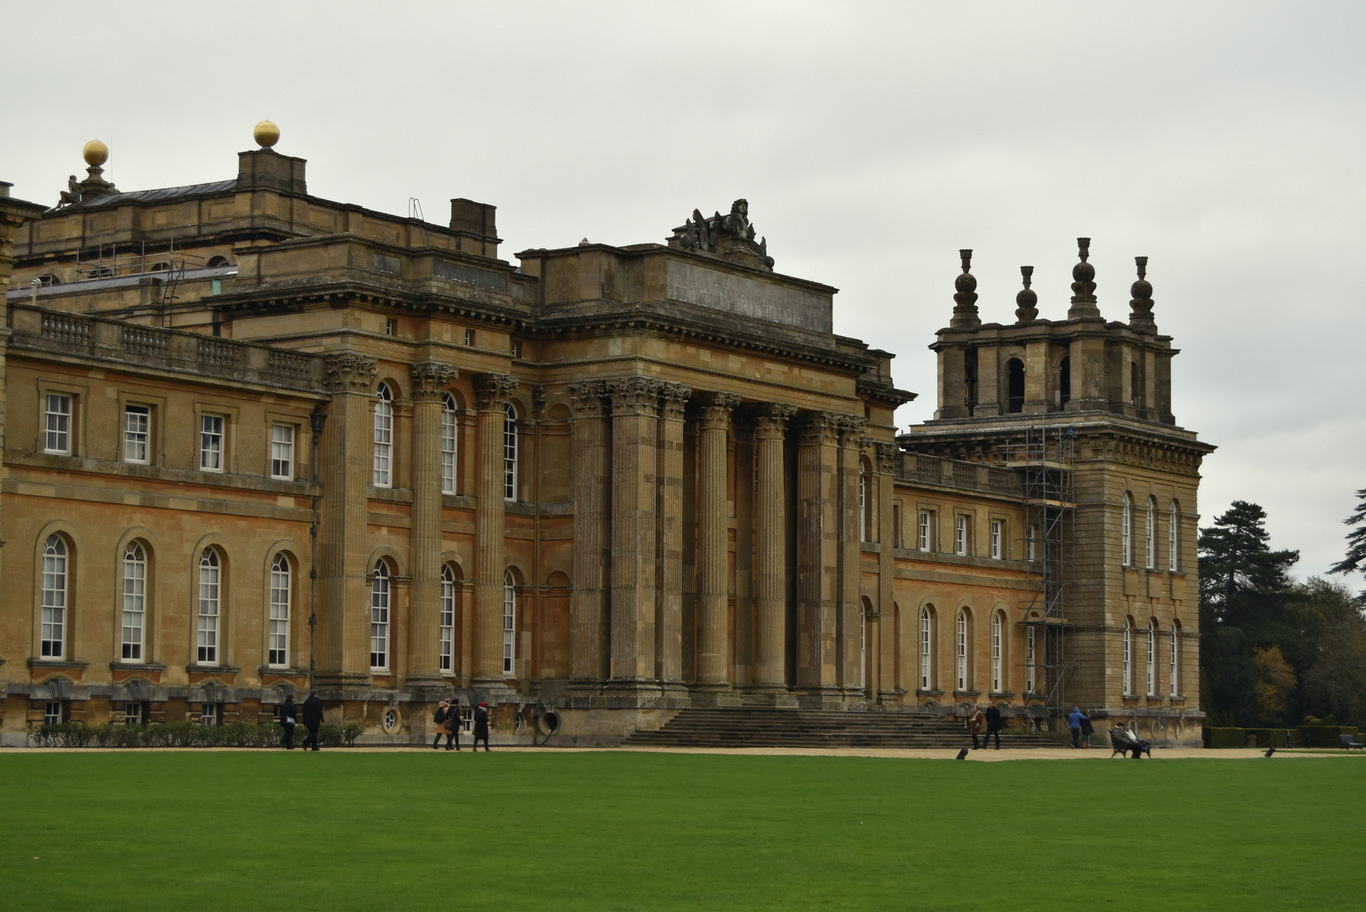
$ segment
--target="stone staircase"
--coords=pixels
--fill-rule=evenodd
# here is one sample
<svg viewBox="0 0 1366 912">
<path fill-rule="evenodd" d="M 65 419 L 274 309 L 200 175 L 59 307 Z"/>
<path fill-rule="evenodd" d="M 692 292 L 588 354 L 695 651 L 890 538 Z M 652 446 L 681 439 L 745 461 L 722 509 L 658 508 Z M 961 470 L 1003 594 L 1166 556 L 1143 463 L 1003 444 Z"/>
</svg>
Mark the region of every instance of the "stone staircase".
<svg viewBox="0 0 1366 912">
<path fill-rule="evenodd" d="M 738 748 L 790 748 L 955 749 L 971 746 L 971 737 L 960 719 L 915 713 L 747 708 L 691 708 L 682 710 L 659 730 L 634 732 L 623 741 L 626 747 Z M 1002 749 L 1057 747 L 1059 743 L 1046 737 L 1005 730 L 1001 737 Z"/>
</svg>

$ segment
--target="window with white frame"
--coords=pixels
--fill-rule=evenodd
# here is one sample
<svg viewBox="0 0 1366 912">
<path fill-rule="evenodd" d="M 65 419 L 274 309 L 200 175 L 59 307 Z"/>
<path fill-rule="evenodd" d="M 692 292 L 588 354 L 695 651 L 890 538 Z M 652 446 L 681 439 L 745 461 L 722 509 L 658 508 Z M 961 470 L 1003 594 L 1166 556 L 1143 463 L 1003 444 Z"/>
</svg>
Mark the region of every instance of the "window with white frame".
<svg viewBox="0 0 1366 912">
<path fill-rule="evenodd" d="M 139 542 L 129 542 L 125 549 L 122 565 L 122 607 L 121 660 L 127 662 L 143 662 L 145 658 L 146 585 L 147 559 L 145 550 Z"/>
<path fill-rule="evenodd" d="M 62 659 L 66 657 L 65 646 L 66 618 L 68 599 L 68 569 L 69 549 L 66 541 L 61 535 L 51 534 L 45 542 L 42 565 L 41 604 L 40 657 L 46 659 Z"/>
<path fill-rule="evenodd" d="M 387 564 L 382 559 L 373 567 L 371 593 L 371 636 L 370 663 L 372 671 L 387 671 L 389 666 L 389 634 L 391 587 L 390 572 Z"/>
<path fill-rule="evenodd" d="M 515 578 L 511 570 L 507 570 L 504 577 L 503 592 L 503 675 L 513 677 L 515 664 L 516 601 Z"/>
<path fill-rule="evenodd" d="M 223 472 L 225 463 L 224 456 L 225 420 L 223 415 L 203 414 L 201 418 L 200 441 L 200 470 L 210 472 Z"/>
<path fill-rule="evenodd" d="M 868 534 L 867 497 L 867 474 L 865 465 L 861 459 L 859 464 L 858 487 L 859 533 L 859 541 L 864 542 L 869 540 Z"/>
<path fill-rule="evenodd" d="M 281 551 L 272 560 L 270 575 L 268 647 L 268 666 L 280 668 L 289 666 L 290 623 L 292 602 L 292 566 L 287 555 Z"/>
<path fill-rule="evenodd" d="M 198 664 L 215 665 L 219 662 L 220 651 L 219 647 L 221 610 L 221 559 L 216 549 L 209 547 L 201 553 L 198 576 L 197 621 L 197 645 L 196 660 Z"/>
<path fill-rule="evenodd" d="M 1121 519 L 1121 564 L 1126 567 L 1131 565 L 1132 559 L 1132 545 L 1131 541 L 1132 519 L 1132 499 L 1129 493 L 1125 492 L 1123 496 Z"/>
<path fill-rule="evenodd" d="M 956 617 L 956 633 L 955 637 L 956 651 L 956 689 L 961 692 L 968 690 L 968 652 L 969 644 L 968 619 L 965 611 L 960 609 Z"/>
<path fill-rule="evenodd" d="M 146 704 L 139 702 L 129 702 L 124 704 L 123 722 L 125 725 L 136 726 L 145 725 L 147 720 Z"/>
<path fill-rule="evenodd" d="M 71 455 L 71 436 L 73 409 L 73 397 L 67 394 L 57 393 L 47 393 L 45 399 L 45 420 L 44 453 Z"/>
<path fill-rule="evenodd" d="M 1179 572 L 1179 512 L 1177 504 L 1174 500 L 1169 506 L 1168 543 L 1169 556 L 1168 566 L 1169 572 Z"/>
<path fill-rule="evenodd" d="M 295 426 L 288 424 L 277 423 L 272 425 L 271 460 L 271 478 L 280 479 L 292 480 L 294 476 L 294 462 Z"/>
<path fill-rule="evenodd" d="M 1025 673 L 1026 677 L 1025 688 L 1027 693 L 1034 693 L 1037 689 L 1037 678 L 1036 674 L 1037 664 L 1037 627 L 1030 625 L 1025 628 L 1025 644 L 1026 654 Z"/>
<path fill-rule="evenodd" d="M 1156 569 L 1155 518 L 1155 500 L 1150 496 L 1146 503 L 1145 526 L 1145 568 L 1151 570 Z"/>
<path fill-rule="evenodd" d="M 216 726 L 220 724 L 220 708 L 217 704 L 209 703 L 201 704 L 200 721 L 201 725 L 206 726 Z"/>
<path fill-rule="evenodd" d="M 129 463 L 146 464 L 150 462 L 150 426 L 151 408 L 145 405 L 127 404 L 124 410 L 124 461 Z"/>
<path fill-rule="evenodd" d="M 44 702 L 44 717 L 43 722 L 47 725 L 56 725 L 61 724 L 65 721 L 66 711 L 66 704 L 62 701 L 49 700 Z"/>
<path fill-rule="evenodd" d="M 967 555 L 969 547 L 969 517 L 962 514 L 955 515 L 955 554 L 960 555 Z"/>
<path fill-rule="evenodd" d="M 1003 636 L 1003 619 L 1001 614 L 998 612 L 992 615 L 991 630 L 991 691 L 998 693 L 1003 690 L 1003 653 L 1004 649 Z"/>
<path fill-rule="evenodd" d="M 1179 696 L 1179 669 L 1180 665 L 1179 656 L 1179 625 L 1174 621 L 1169 630 L 1169 695 L 1174 696 Z"/>
<path fill-rule="evenodd" d="M 1026 556 L 1028 561 L 1033 561 L 1037 560 L 1038 525 L 1034 524 L 1029 524 L 1026 531 L 1027 535 L 1026 540 Z"/>
<path fill-rule="evenodd" d="M 1000 520 L 991 520 L 990 527 L 990 547 L 992 559 L 1000 560 L 1003 556 L 1003 522 Z"/>
<path fill-rule="evenodd" d="M 517 421 L 518 416 L 516 406 L 509 401 L 505 407 L 504 444 L 504 500 L 515 501 L 517 492 L 518 448 Z"/>
<path fill-rule="evenodd" d="M 1130 696 L 1133 692 L 1132 645 L 1132 622 L 1127 618 L 1124 623 L 1122 634 L 1122 679 L 1123 693 Z"/>
<path fill-rule="evenodd" d="M 439 624 L 440 670 L 444 673 L 454 673 L 454 635 L 456 588 L 455 576 L 452 567 L 448 564 L 442 567 L 440 583 L 440 611 Z"/>
<path fill-rule="evenodd" d="M 918 549 L 923 552 L 931 551 L 933 543 L 932 532 L 933 524 L 931 511 L 921 510 L 918 515 Z"/>
<path fill-rule="evenodd" d="M 924 691 L 932 690 L 933 680 L 933 617 L 931 609 L 927 606 L 922 609 L 920 617 L 920 688 Z"/>
<path fill-rule="evenodd" d="M 1151 697 L 1156 695 L 1156 631 L 1155 622 L 1150 620 L 1146 632 L 1146 665 L 1145 694 Z"/>
<path fill-rule="evenodd" d="M 441 418 L 441 481 L 443 494 L 457 494 L 458 416 L 455 398 L 449 393 L 443 395 Z"/>
<path fill-rule="evenodd" d="M 373 418 L 373 463 L 372 484 L 378 487 L 390 487 L 392 483 L 393 442 L 394 418 L 393 391 L 387 383 L 380 383 L 376 391 L 376 400 Z"/>
</svg>

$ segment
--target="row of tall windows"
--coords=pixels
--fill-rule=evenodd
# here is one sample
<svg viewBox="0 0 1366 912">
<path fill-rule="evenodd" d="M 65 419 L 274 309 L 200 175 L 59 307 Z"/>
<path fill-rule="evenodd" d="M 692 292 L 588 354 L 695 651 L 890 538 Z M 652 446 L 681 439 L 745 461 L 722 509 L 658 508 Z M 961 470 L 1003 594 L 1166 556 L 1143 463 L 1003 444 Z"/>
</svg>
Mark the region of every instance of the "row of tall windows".
<svg viewBox="0 0 1366 912">
<path fill-rule="evenodd" d="M 1121 565 L 1127 567 L 1134 566 L 1134 546 L 1133 521 L 1134 506 L 1132 493 L 1126 491 L 1123 496 L 1120 527 L 1121 535 Z M 1146 502 L 1144 524 L 1144 558 L 1143 567 L 1149 570 L 1158 569 L 1156 499 L 1150 496 Z M 1173 500 L 1168 504 L 1167 567 L 1169 572 L 1178 572 L 1180 568 L 1179 554 L 1180 546 L 1180 511 L 1178 502 Z"/>
<path fill-rule="evenodd" d="M 967 609 L 961 609 L 955 614 L 953 644 L 954 648 L 954 689 L 959 692 L 969 691 L 975 682 L 971 663 L 972 621 Z M 935 690 L 936 660 L 936 615 L 932 605 L 922 608 L 919 619 L 919 646 L 920 690 L 927 691 Z M 997 693 L 1003 691 L 1006 685 L 1005 613 L 997 611 L 992 613 L 989 623 L 988 676 L 990 692 Z M 1030 657 L 1029 662 L 1033 664 L 1033 641 L 1031 628 L 1027 633 L 1027 649 Z"/>
<path fill-rule="evenodd" d="M 1157 657 L 1158 653 L 1158 635 L 1156 621 L 1150 620 L 1144 632 L 1144 663 L 1145 675 L 1142 693 L 1149 697 L 1157 697 L 1158 681 Z M 1125 695 L 1136 695 L 1140 692 L 1134 687 L 1136 635 L 1132 618 L 1126 618 L 1122 634 L 1122 676 Z M 1170 696 L 1180 696 L 1179 652 L 1180 634 L 1179 624 L 1174 620 L 1168 631 L 1168 691 Z"/>
<path fill-rule="evenodd" d="M 963 557 L 973 553 L 972 517 L 961 513 L 954 516 L 954 533 L 952 553 Z M 916 546 L 920 552 L 931 552 L 935 550 L 936 512 L 931 510 L 919 510 L 917 519 Z M 1007 557 L 1006 521 L 999 519 L 991 519 L 989 526 L 988 555 L 993 559 L 1002 560 Z M 1027 543 L 1027 555 L 1029 560 L 1034 560 L 1034 527 L 1030 525 Z"/>
</svg>

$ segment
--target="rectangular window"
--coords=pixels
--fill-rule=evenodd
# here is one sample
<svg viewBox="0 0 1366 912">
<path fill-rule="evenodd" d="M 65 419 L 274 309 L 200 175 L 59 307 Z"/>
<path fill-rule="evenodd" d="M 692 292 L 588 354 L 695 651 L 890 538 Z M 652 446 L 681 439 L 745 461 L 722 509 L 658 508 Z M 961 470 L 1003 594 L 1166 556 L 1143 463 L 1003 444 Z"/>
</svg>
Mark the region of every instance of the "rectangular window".
<svg viewBox="0 0 1366 912">
<path fill-rule="evenodd" d="M 932 536 L 932 518 L 933 514 L 929 511 L 919 511 L 918 522 L 918 549 L 923 552 L 928 552 L 932 550 L 933 541 Z"/>
<path fill-rule="evenodd" d="M 144 725 L 146 722 L 146 714 L 144 704 L 137 702 L 125 703 L 123 721 L 125 725 Z"/>
<path fill-rule="evenodd" d="M 69 395 L 49 392 L 46 396 L 45 420 L 44 453 L 71 455 L 71 426 L 73 410 L 73 398 Z"/>
<path fill-rule="evenodd" d="M 291 569 L 286 559 L 281 554 L 274 562 L 271 570 L 268 645 L 268 664 L 273 667 L 287 667 L 289 663 L 289 639 L 291 592 Z"/>
<path fill-rule="evenodd" d="M 1169 694 L 1174 697 L 1179 696 L 1179 632 L 1174 623 L 1170 630 L 1169 647 Z"/>
<path fill-rule="evenodd" d="M 999 561 L 1003 556 L 1003 523 L 999 520 L 992 520 L 990 525 L 991 547 L 991 557 Z"/>
<path fill-rule="evenodd" d="M 202 704 L 200 719 L 201 724 L 205 726 L 216 726 L 219 724 L 220 714 L 218 704 Z"/>
<path fill-rule="evenodd" d="M 1036 691 L 1037 646 L 1036 635 L 1036 628 L 1029 625 L 1026 629 L 1026 693 L 1032 693 Z"/>
<path fill-rule="evenodd" d="M 466 329 L 464 332 L 464 346 L 473 346 L 475 343 L 475 331 L 471 329 Z"/>
<path fill-rule="evenodd" d="M 1168 545 L 1169 553 L 1168 570 L 1173 573 L 1178 572 L 1179 566 L 1179 545 L 1177 513 L 1173 507 L 1169 515 L 1169 526 Z"/>
<path fill-rule="evenodd" d="M 452 673 L 454 669 L 454 656 L 455 586 L 453 579 L 446 579 L 444 573 L 440 586 L 440 609 L 439 628 L 440 670 L 444 673 Z"/>
<path fill-rule="evenodd" d="M 457 490 L 457 440 L 458 428 L 457 413 L 451 408 L 443 408 L 441 422 L 441 448 L 442 494 L 455 494 Z"/>
<path fill-rule="evenodd" d="M 967 555 L 969 550 L 969 517 L 960 514 L 955 517 L 955 554 L 960 555 Z"/>
<path fill-rule="evenodd" d="M 1037 547 L 1038 527 L 1034 524 L 1027 525 L 1027 538 L 1026 542 L 1027 560 L 1031 562 L 1037 560 Z"/>
<path fill-rule="evenodd" d="M 201 415 L 200 460 L 200 470 L 208 472 L 222 472 L 224 468 L 224 438 L 225 420 L 222 415 Z"/>
<path fill-rule="evenodd" d="M 43 722 L 47 725 L 60 725 L 65 719 L 65 704 L 61 701 L 45 701 L 44 708 L 44 717 Z"/>
<path fill-rule="evenodd" d="M 285 424 L 273 424 L 272 429 L 271 477 L 275 479 L 283 479 L 292 480 L 294 469 L 294 450 L 295 430 L 294 426 Z"/>
<path fill-rule="evenodd" d="M 150 420 L 151 410 L 148 405 L 125 405 L 124 416 L 124 461 L 130 463 L 145 464 L 150 461 Z"/>
</svg>

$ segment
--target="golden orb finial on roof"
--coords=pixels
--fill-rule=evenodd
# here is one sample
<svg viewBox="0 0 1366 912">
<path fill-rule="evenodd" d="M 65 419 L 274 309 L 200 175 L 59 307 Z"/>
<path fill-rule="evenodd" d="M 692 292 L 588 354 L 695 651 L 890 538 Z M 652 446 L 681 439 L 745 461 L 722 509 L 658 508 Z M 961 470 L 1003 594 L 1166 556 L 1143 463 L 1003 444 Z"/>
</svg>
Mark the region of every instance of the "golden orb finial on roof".
<svg viewBox="0 0 1366 912">
<path fill-rule="evenodd" d="M 277 143 L 280 137 L 280 131 L 277 125 L 268 120 L 264 120 L 257 124 L 254 130 L 254 140 L 263 148 L 271 148 Z"/>
<path fill-rule="evenodd" d="M 109 150 L 106 144 L 99 140 L 92 140 L 85 144 L 83 151 L 83 156 L 85 161 L 88 165 L 97 167 L 102 165 L 107 159 L 109 154 Z"/>
</svg>

